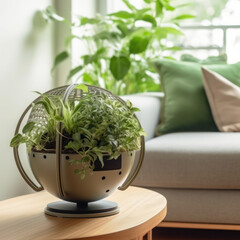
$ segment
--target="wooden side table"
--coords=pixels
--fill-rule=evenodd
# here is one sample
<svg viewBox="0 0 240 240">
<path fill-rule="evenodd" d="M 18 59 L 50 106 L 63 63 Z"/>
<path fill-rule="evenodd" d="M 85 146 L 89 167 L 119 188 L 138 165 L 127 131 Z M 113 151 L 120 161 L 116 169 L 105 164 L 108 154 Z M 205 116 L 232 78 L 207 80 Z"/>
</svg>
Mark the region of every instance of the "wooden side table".
<svg viewBox="0 0 240 240">
<path fill-rule="evenodd" d="M 0 202 L 0 239 L 13 240 L 43 240 L 58 239 L 113 240 L 141 240 L 145 234 L 145 239 L 152 240 L 152 229 L 162 221 L 166 215 L 166 199 L 158 193 L 146 189 L 135 187 L 129 187 L 125 192 L 118 191 L 106 199 L 119 203 L 120 213 L 112 216 L 96 218 L 75 219 L 54 217 L 44 214 L 44 209 L 49 202 L 59 200 L 45 191 L 26 195 L 6 200 Z"/>
</svg>

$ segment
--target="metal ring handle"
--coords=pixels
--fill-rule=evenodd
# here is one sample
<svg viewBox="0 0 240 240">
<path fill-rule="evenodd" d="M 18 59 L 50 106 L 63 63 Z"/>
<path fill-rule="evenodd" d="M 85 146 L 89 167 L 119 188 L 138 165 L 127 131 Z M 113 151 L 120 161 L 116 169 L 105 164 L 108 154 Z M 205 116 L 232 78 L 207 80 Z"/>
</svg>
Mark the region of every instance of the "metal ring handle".
<svg viewBox="0 0 240 240">
<path fill-rule="evenodd" d="M 18 147 L 14 147 L 13 150 L 16 164 L 19 171 L 21 175 L 26 182 L 33 190 L 38 191 L 42 191 L 44 189 L 38 181 L 37 182 L 39 183 L 40 187 L 35 184 L 29 177 L 25 171 L 20 160 L 19 156 Z M 32 106 L 32 104 L 30 104 L 25 110 L 20 118 L 15 131 L 15 135 L 19 133 L 19 130 L 22 122 L 25 116 Z"/>
<path fill-rule="evenodd" d="M 145 151 L 145 141 L 143 136 L 141 136 L 141 147 L 139 159 L 136 167 L 135 168 L 135 169 L 131 176 L 127 178 L 127 179 L 118 189 L 122 191 L 127 189 L 134 180 L 139 172 L 143 162 Z"/>
</svg>

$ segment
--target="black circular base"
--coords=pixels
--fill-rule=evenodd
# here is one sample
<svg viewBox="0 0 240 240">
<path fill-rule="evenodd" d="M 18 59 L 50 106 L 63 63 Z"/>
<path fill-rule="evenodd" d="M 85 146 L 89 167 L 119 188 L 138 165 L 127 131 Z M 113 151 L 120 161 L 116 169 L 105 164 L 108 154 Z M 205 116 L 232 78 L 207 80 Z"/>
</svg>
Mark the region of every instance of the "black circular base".
<svg viewBox="0 0 240 240">
<path fill-rule="evenodd" d="M 45 213 L 52 216 L 62 217 L 79 218 L 100 217 L 104 216 L 108 216 L 116 214 L 119 212 L 119 208 L 117 203 L 109 201 L 103 200 L 87 203 L 75 203 L 64 201 L 59 201 L 51 203 L 49 203 L 45 209 Z"/>
</svg>

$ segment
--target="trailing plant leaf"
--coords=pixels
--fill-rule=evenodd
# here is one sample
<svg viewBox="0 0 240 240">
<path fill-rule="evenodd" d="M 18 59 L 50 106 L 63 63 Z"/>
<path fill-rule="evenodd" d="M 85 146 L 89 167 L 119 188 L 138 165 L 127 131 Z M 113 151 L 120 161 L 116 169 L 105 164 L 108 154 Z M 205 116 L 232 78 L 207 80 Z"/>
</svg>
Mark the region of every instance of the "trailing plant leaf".
<svg viewBox="0 0 240 240">
<path fill-rule="evenodd" d="M 96 149 L 95 147 L 95 152 L 97 156 L 99 161 L 100 161 L 102 167 L 104 167 L 103 156 L 102 152 L 97 150 Z"/>
<path fill-rule="evenodd" d="M 13 147 L 19 146 L 19 144 L 24 143 L 24 139 L 22 135 L 19 133 L 18 134 L 14 136 L 10 143 L 10 146 Z"/>
<path fill-rule="evenodd" d="M 88 93 L 88 86 L 84 84 L 80 84 L 76 86 L 75 89 L 79 89 L 84 91 L 84 92 Z M 79 103 L 80 105 L 80 102 Z"/>
<path fill-rule="evenodd" d="M 48 114 L 50 115 L 50 111 L 51 113 L 50 108 L 51 107 L 47 102 L 43 101 L 38 101 L 38 102 L 34 104 L 36 105 L 42 105 Z"/>
<path fill-rule="evenodd" d="M 88 167 L 94 170 L 94 161 L 100 161 L 101 165 L 104 166 L 103 154 L 108 154 L 110 159 L 114 159 L 118 157 L 122 151 L 130 151 L 140 149 L 140 137 L 144 135 L 143 131 L 134 115 L 138 108 L 133 107 L 132 103 L 128 101 L 124 104 L 102 93 L 96 94 L 89 93 L 87 85 L 81 84 L 75 88 L 82 90 L 83 94 L 82 98 L 68 101 L 64 103 L 60 96 L 56 96 L 40 94 L 40 99 L 32 108 L 37 108 L 42 107 L 43 111 L 42 118 L 32 122 L 27 123 L 23 129 L 22 134 L 17 134 L 12 140 L 10 144 L 13 148 L 25 142 L 29 151 L 33 149 L 38 151 L 51 149 L 55 149 L 56 145 L 56 131 L 58 123 L 62 123 L 62 152 L 71 151 L 83 157 L 79 160 L 72 160 L 69 164 L 81 164 L 77 171 L 81 175 Z M 87 164 L 91 162 L 91 165 Z"/>
<path fill-rule="evenodd" d="M 104 166 L 103 155 L 108 154 L 110 159 L 115 159 L 120 155 L 122 151 L 132 151 L 140 148 L 140 137 L 145 134 L 133 114 L 140 109 L 135 108 L 129 100 L 125 104 L 114 99 L 103 93 L 90 93 L 86 84 L 80 84 L 75 88 L 82 90 L 82 97 L 74 100 L 69 99 L 65 103 L 60 96 L 55 96 L 44 94 L 40 94 L 40 99 L 32 108 L 36 108 L 43 107 L 42 119 L 37 119 L 36 122 L 30 122 L 25 125 L 22 134 L 18 133 L 12 140 L 10 144 L 13 147 L 19 146 L 22 143 L 26 143 L 29 151 L 33 149 L 38 151 L 51 149 L 56 149 L 56 127 L 61 121 L 62 127 L 62 153 L 74 153 L 79 154 L 82 158 L 69 161 L 70 166 L 74 164 L 79 165 L 75 170 L 75 174 L 80 174 L 83 180 L 88 169 L 93 171 L 95 161 L 99 161 L 102 167 Z"/>
<path fill-rule="evenodd" d="M 28 122 L 24 127 L 22 131 L 23 135 L 24 134 L 28 132 L 31 132 L 35 125 L 35 122 Z"/>
</svg>

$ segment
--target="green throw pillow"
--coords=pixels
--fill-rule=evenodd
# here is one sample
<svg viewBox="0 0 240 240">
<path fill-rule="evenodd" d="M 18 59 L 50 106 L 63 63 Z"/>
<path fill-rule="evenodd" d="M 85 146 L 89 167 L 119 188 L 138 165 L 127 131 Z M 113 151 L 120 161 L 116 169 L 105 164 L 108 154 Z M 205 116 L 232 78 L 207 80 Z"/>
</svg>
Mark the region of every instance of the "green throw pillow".
<svg viewBox="0 0 240 240">
<path fill-rule="evenodd" d="M 165 94 L 161 116 L 161 122 L 157 129 L 157 135 L 173 132 L 192 131 L 218 131 L 213 119 L 210 108 L 203 85 L 203 79 L 201 71 L 201 65 L 197 63 L 183 62 L 168 60 L 160 60 L 153 63 L 159 73 L 163 90 Z M 207 68 L 218 73 L 240 87 L 240 63 L 234 64 L 226 64 L 206 65 Z"/>
<path fill-rule="evenodd" d="M 227 55 L 225 54 L 221 54 L 218 56 L 210 56 L 207 58 L 202 60 L 202 59 L 197 58 L 192 55 L 188 54 L 183 54 L 180 59 L 181 61 L 194 62 L 201 64 L 207 65 L 208 64 L 226 64 L 227 62 Z"/>
</svg>

